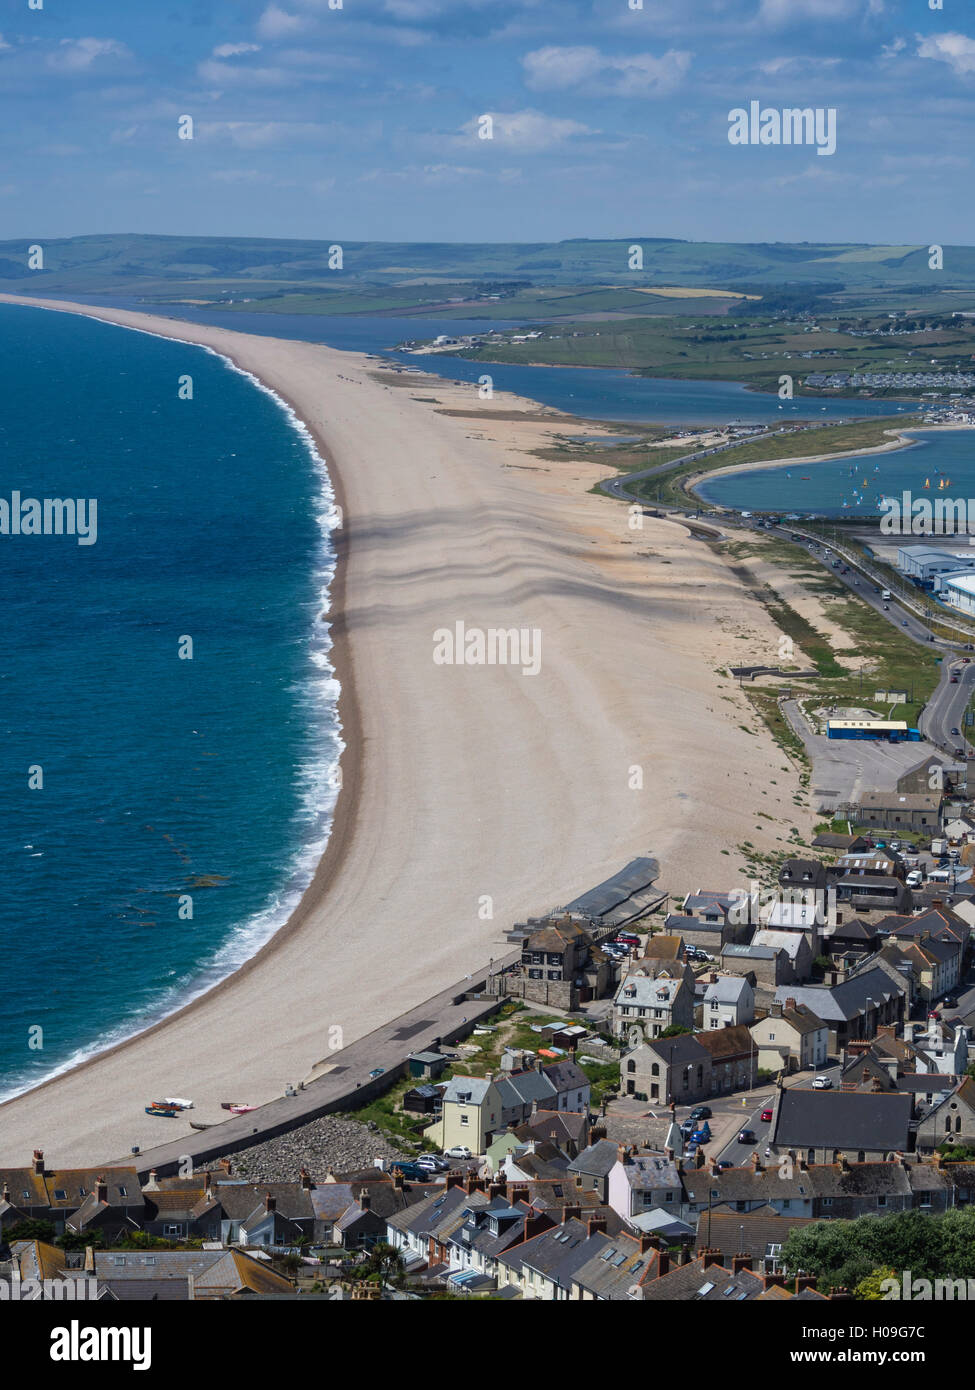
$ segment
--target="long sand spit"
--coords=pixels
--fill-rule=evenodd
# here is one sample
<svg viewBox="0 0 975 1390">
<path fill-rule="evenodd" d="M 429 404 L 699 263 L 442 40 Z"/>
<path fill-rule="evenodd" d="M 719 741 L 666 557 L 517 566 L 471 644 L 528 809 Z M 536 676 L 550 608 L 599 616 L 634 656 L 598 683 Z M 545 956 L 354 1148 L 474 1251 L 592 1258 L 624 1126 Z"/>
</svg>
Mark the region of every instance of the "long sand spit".
<svg viewBox="0 0 975 1390">
<path fill-rule="evenodd" d="M 780 848 L 788 823 L 809 830 L 810 816 L 794 804 L 795 774 L 721 666 L 773 659 L 779 634 L 722 557 L 675 522 L 645 518 L 637 530 L 626 508 L 589 492 L 605 463 L 540 460 L 532 451 L 565 428 L 565 418 L 511 395 L 481 402 L 471 386 L 387 375 L 361 355 L 127 311 L 1 296 L 206 345 L 252 373 L 289 402 L 316 438 L 344 512 L 330 614 L 344 739 L 343 782 L 329 845 L 311 884 L 290 920 L 245 967 L 165 1021 L 0 1107 L 0 1163 L 26 1163 L 36 1145 L 58 1166 L 99 1162 L 188 1133 L 182 1119 L 164 1123 L 143 1114 L 147 1101 L 172 1094 L 194 1097 L 199 1121 L 222 1120 L 221 1100 L 265 1103 L 327 1055 L 332 1027 L 350 1043 L 504 952 L 503 931 L 511 922 L 569 900 L 641 853 L 660 858 L 665 887 L 730 886 L 744 865 L 735 845 L 749 840 L 759 852 Z M 435 665 L 433 633 L 461 621 L 469 627 L 527 628 L 541 634 L 541 667 Z"/>
</svg>

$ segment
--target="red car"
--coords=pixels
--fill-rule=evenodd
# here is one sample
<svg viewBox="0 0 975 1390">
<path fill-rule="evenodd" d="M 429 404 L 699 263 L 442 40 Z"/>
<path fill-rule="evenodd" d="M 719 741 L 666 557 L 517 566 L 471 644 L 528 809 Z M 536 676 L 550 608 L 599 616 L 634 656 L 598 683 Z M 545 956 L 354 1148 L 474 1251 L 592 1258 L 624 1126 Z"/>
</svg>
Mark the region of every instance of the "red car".
<svg viewBox="0 0 975 1390">
<path fill-rule="evenodd" d="M 762 1122 L 768 1122 L 772 1121 L 773 1111 L 771 1107 L 766 1107 L 761 1113 L 761 1118 Z"/>
</svg>

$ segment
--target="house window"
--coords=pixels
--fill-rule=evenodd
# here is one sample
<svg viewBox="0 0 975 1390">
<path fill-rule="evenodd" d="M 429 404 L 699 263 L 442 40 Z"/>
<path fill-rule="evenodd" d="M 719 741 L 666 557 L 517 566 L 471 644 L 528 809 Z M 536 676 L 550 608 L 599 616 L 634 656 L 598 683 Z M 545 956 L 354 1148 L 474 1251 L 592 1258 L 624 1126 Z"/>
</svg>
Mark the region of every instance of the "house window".
<svg viewBox="0 0 975 1390">
<path fill-rule="evenodd" d="M 774 1041 L 775 1039 L 775 1033 L 771 1031 L 768 1035 L 768 1040 L 770 1041 Z"/>
<path fill-rule="evenodd" d="M 823 1198 L 823 1207 L 832 1207 L 834 1198 Z"/>
<path fill-rule="evenodd" d="M 127 1196 L 127 1189 L 123 1186 L 119 1186 L 118 1191 L 119 1195 L 123 1198 Z"/>
<path fill-rule="evenodd" d="M 469 1117 L 466 1113 L 462 1113 L 459 1118 L 461 1126 L 465 1126 L 469 1125 Z"/>
<path fill-rule="evenodd" d="M 630 1060 L 627 1065 L 628 1072 L 632 1073 L 636 1071 L 636 1064 L 634 1061 Z"/>
<path fill-rule="evenodd" d="M 55 1200 L 60 1201 L 66 1200 L 66 1191 L 63 1189 L 55 1189 L 54 1194 Z"/>
<path fill-rule="evenodd" d="M 877 1196 L 877 1204 L 878 1208 L 882 1208 L 887 1206 L 887 1198 L 885 1195 Z"/>
<path fill-rule="evenodd" d="M 658 1063 L 653 1063 L 651 1070 L 651 1074 L 654 1076 L 659 1076 L 660 1072 L 660 1068 Z"/>
</svg>

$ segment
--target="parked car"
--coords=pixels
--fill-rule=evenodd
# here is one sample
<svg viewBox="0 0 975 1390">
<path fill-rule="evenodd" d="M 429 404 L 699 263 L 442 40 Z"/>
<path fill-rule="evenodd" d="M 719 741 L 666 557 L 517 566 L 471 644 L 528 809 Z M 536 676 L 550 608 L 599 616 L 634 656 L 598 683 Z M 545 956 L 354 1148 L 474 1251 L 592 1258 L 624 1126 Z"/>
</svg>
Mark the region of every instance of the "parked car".
<svg viewBox="0 0 975 1390">
<path fill-rule="evenodd" d="M 414 1162 L 404 1162 L 395 1165 L 395 1171 L 402 1173 L 403 1177 L 411 1181 L 421 1182 L 428 1182 L 431 1178 L 431 1169 Z"/>
<path fill-rule="evenodd" d="M 449 1162 L 445 1159 L 435 1154 L 425 1153 L 419 1155 L 416 1160 L 417 1165 L 437 1172 L 449 1170 L 450 1166 Z"/>
<path fill-rule="evenodd" d="M 639 946 L 641 943 L 639 936 L 629 933 L 619 933 L 616 940 L 623 944 L 633 946 Z"/>
<path fill-rule="evenodd" d="M 761 1118 L 762 1122 L 768 1122 L 772 1121 L 773 1111 L 772 1107 L 767 1107 L 762 1110 L 760 1118 Z"/>
<path fill-rule="evenodd" d="M 700 1105 L 695 1107 L 691 1110 L 689 1118 L 692 1120 L 709 1120 L 713 1113 L 710 1107 L 706 1105 Z"/>
<path fill-rule="evenodd" d="M 813 1079 L 812 1086 L 815 1089 L 832 1089 L 832 1081 L 830 1077 L 825 1075 L 818 1075 Z"/>
<path fill-rule="evenodd" d="M 443 1157 L 447 1159 L 470 1159 L 474 1156 L 469 1148 L 464 1145 L 455 1145 L 448 1149 L 444 1150 Z"/>
<path fill-rule="evenodd" d="M 702 1128 L 694 1130 L 691 1135 L 691 1142 L 702 1145 L 710 1142 L 712 1135 L 709 1127 L 706 1121 Z"/>
<path fill-rule="evenodd" d="M 743 1144 L 754 1144 L 756 1141 L 756 1134 L 750 1129 L 742 1129 L 738 1135 L 738 1143 Z"/>
<path fill-rule="evenodd" d="M 719 1160 L 716 1165 L 717 1169 L 720 1171 L 732 1168 L 736 1165 L 730 1160 Z"/>
</svg>

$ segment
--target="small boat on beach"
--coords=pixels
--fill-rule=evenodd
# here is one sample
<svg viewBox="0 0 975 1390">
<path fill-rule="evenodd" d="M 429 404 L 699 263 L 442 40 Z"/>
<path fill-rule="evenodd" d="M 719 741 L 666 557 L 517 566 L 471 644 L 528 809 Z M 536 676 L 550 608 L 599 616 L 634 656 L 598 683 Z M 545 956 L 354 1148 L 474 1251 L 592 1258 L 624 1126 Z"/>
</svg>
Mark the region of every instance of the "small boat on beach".
<svg viewBox="0 0 975 1390">
<path fill-rule="evenodd" d="M 234 1114 L 241 1114 L 250 1112 L 257 1108 L 256 1106 L 244 1103 L 221 1102 L 221 1108 L 229 1111 Z"/>
<path fill-rule="evenodd" d="M 206 1123 L 190 1120 L 189 1123 L 190 1127 L 198 1131 L 206 1130 L 214 1126 L 214 1125 Z"/>
<path fill-rule="evenodd" d="M 179 1112 L 173 1108 L 167 1108 L 161 1107 L 156 1104 L 150 1104 L 145 1107 L 145 1113 L 152 1116 L 168 1118 L 175 1118 Z"/>
</svg>

